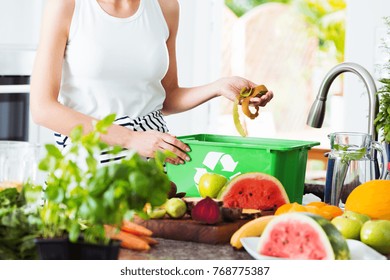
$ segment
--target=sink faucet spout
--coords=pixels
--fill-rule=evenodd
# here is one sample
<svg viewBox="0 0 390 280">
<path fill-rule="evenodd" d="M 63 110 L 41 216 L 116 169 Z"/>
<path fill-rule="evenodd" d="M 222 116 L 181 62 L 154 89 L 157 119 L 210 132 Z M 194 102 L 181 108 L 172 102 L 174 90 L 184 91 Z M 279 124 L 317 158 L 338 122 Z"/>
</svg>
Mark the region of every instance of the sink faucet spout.
<svg viewBox="0 0 390 280">
<path fill-rule="evenodd" d="M 373 140 L 376 140 L 377 137 L 376 132 L 374 125 L 374 120 L 376 115 L 378 111 L 377 104 L 377 97 L 376 93 L 377 91 L 375 83 L 372 77 L 367 70 L 360 65 L 355 63 L 348 62 L 344 62 L 335 66 L 328 72 L 323 81 L 321 85 L 317 96 L 312 106 L 307 120 L 307 124 L 313 127 L 319 128 L 322 127 L 323 122 L 325 114 L 325 107 L 328 93 L 331 86 L 336 77 L 342 73 L 346 72 L 350 72 L 355 74 L 362 80 L 366 87 L 368 93 L 369 101 L 368 126 L 368 134 L 371 135 Z"/>
</svg>

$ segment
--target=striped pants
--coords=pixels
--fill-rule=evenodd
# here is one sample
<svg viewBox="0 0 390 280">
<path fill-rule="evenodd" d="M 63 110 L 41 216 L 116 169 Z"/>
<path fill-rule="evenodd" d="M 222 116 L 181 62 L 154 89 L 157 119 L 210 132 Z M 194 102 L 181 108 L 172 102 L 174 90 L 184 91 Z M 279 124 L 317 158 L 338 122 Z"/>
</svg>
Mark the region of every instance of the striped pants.
<svg viewBox="0 0 390 280">
<path fill-rule="evenodd" d="M 169 132 L 165 121 L 160 111 L 158 110 L 150 113 L 142 117 L 137 118 L 133 119 L 127 116 L 120 117 L 115 120 L 114 123 L 115 124 L 125 127 L 134 131 L 141 131 L 156 130 L 162 132 Z M 130 152 L 128 150 L 124 150 L 118 154 L 113 155 L 108 152 L 104 152 L 99 156 L 100 164 L 106 164 L 121 159 L 127 156 Z M 69 137 L 65 135 L 58 133 L 54 133 L 55 141 L 57 146 L 65 153 L 71 143 Z"/>
</svg>

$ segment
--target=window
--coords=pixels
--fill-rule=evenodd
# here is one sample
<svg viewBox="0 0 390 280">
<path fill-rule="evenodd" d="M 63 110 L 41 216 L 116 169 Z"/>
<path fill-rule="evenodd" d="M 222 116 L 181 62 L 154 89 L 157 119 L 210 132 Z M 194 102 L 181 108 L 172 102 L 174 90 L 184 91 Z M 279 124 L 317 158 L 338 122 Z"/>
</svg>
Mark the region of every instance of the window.
<svg viewBox="0 0 390 280">
<path fill-rule="evenodd" d="M 337 116 L 342 96 L 342 79 L 337 79 L 331 89 L 334 93 L 329 96 L 331 105 L 326 117 L 322 130 L 311 128 L 306 125 L 306 119 L 323 77 L 329 69 L 338 63 L 343 61 L 344 49 L 344 20 L 346 3 L 342 0 L 244 0 L 225 0 L 221 19 L 223 23 L 221 29 L 221 67 L 220 76 L 238 75 L 248 78 L 256 83 L 264 84 L 275 92 L 275 98 L 265 108 L 261 108 L 259 117 L 254 120 L 241 117 L 248 131 L 249 136 L 292 139 L 319 140 L 327 145 L 327 128 L 334 130 L 339 122 L 331 116 Z M 221 98 L 211 111 L 219 112 L 211 116 L 216 133 L 223 134 L 238 135 L 235 129 L 232 118 L 232 103 Z"/>
</svg>

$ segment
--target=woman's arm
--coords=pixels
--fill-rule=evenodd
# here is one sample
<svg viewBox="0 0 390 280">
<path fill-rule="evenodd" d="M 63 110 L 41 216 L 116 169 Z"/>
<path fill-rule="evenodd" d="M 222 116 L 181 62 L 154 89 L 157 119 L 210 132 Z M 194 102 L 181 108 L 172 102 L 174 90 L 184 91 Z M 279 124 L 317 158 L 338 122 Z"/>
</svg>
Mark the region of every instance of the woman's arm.
<svg viewBox="0 0 390 280">
<path fill-rule="evenodd" d="M 186 111 L 195 107 L 217 96 L 223 96 L 233 101 L 243 87 L 253 87 L 257 85 L 252 82 L 238 76 L 222 78 L 212 83 L 201 86 L 189 88 L 182 88 L 178 86 L 176 55 L 176 40 L 178 28 L 179 16 L 179 5 L 177 0 L 159 0 L 161 6 L 169 29 L 170 34 L 167 43 L 169 55 L 169 68 L 166 75 L 163 80 L 162 83 L 166 91 L 166 97 L 162 110 L 165 115 Z M 265 106 L 273 97 L 273 93 L 271 91 L 260 98 L 252 98 L 251 103 L 255 105 Z"/>
<path fill-rule="evenodd" d="M 66 45 L 68 38 L 70 25 L 75 5 L 74 0 L 49 0 L 46 7 L 43 19 L 40 41 L 35 59 L 31 82 L 31 90 L 30 103 L 33 120 L 38 124 L 65 135 L 69 135 L 72 129 L 78 125 L 82 125 L 86 134 L 91 131 L 92 127 L 93 118 L 63 105 L 58 102 L 58 98 L 60 87 L 62 72 L 62 67 Z M 173 136 L 156 131 L 140 132 L 135 132 L 118 125 L 112 125 L 106 135 L 102 135 L 102 140 L 111 145 L 119 145 L 125 148 L 134 149 L 143 156 L 153 157 L 156 150 L 172 150 L 178 157 L 175 161 L 176 163 L 181 162 L 186 159 L 187 155 L 180 150 L 186 151 L 187 147 Z"/>
</svg>

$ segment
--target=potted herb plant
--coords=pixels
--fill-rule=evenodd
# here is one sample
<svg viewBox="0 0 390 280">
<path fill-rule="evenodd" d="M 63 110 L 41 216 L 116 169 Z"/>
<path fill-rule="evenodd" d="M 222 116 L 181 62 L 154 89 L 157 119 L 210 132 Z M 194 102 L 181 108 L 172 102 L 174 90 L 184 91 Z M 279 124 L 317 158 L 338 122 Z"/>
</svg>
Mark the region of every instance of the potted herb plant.
<svg viewBox="0 0 390 280">
<path fill-rule="evenodd" d="M 84 135 L 81 127 L 77 127 L 70 133 L 71 145 L 67 151 L 63 153 L 53 145 L 46 145 L 46 155 L 39 164 L 40 169 L 47 172 L 46 185 L 44 189 L 44 203 L 40 211 L 42 223 L 41 232 L 43 237 L 69 237 L 69 259 L 116 259 L 118 255 L 119 243 L 111 240 L 107 237 L 104 226 L 109 225 L 119 228 L 125 219 L 130 219 L 134 213 L 145 218 L 143 210 L 146 203 L 155 206 L 161 205 L 166 201 L 170 186 L 170 181 L 163 169 L 164 154 L 160 153 L 156 155 L 156 159 L 146 160 L 140 157 L 137 153 L 128 151 L 128 156 L 118 162 L 102 166 L 97 159 L 97 155 L 103 152 L 117 153 L 123 150 L 117 147 L 112 148 L 100 141 L 101 134 L 106 133 L 108 128 L 114 121 L 116 115 L 110 115 L 100 121 L 95 123 L 93 131 Z"/>
<path fill-rule="evenodd" d="M 15 187 L 0 190 L 0 260 L 37 259 L 37 254 L 34 239 L 37 235 L 39 222 L 38 213 L 36 205 L 29 204 L 26 193 L 27 186 L 21 189 L 23 190 L 19 190 Z"/>
<path fill-rule="evenodd" d="M 387 41 L 383 40 L 383 46 L 384 50 L 388 53 L 388 58 L 386 62 L 383 66 L 383 69 L 385 74 L 383 78 L 379 79 L 382 85 L 379 89 L 377 93 L 379 98 L 379 110 L 374 121 L 375 126 L 378 133 L 382 132 L 381 141 L 384 143 L 387 155 L 388 161 L 390 157 L 390 96 L 390 47 Z M 385 23 L 388 28 L 387 35 L 390 36 L 390 17 L 384 17 Z M 388 167 L 387 176 L 390 176 L 390 165 L 388 162 Z"/>
</svg>

